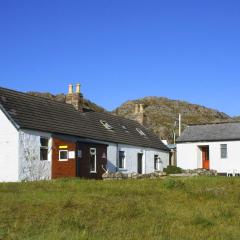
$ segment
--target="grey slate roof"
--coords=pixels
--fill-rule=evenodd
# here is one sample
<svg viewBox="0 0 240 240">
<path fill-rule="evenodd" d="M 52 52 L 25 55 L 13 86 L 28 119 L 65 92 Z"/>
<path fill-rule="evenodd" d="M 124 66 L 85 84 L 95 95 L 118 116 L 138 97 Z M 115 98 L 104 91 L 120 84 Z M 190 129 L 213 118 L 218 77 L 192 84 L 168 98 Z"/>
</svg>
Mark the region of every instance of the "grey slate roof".
<svg viewBox="0 0 240 240">
<path fill-rule="evenodd" d="M 183 132 L 181 136 L 177 140 L 178 143 L 183 142 L 188 142 L 209 141 L 223 141 L 236 140 L 240 140 L 240 122 L 232 122 L 228 123 L 218 123 L 212 124 L 196 125 L 188 126 Z"/>
<path fill-rule="evenodd" d="M 168 152 L 169 150 L 156 135 L 142 126 L 137 122 L 120 117 L 111 115 L 107 113 L 88 112 L 82 113 L 76 110 L 72 105 L 50 100 L 35 96 L 3 88 L 0 88 L 0 107 L 13 122 L 18 127 L 24 129 L 29 129 L 52 133 L 55 134 L 61 134 L 102 141 L 145 147 L 160 149 Z M 115 129 L 111 130 L 107 130 L 100 122 L 100 119 L 106 121 Z M 146 136 L 141 136 L 135 129 L 139 128 L 146 133 Z M 127 127 L 124 130 L 122 126 Z"/>
</svg>

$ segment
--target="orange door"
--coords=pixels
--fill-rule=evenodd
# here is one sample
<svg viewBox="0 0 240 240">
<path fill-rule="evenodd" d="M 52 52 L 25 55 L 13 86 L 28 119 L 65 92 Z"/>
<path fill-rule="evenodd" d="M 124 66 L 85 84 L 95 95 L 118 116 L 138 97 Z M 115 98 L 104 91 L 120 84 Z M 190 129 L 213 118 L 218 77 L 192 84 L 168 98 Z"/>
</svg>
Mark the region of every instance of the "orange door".
<svg viewBox="0 0 240 240">
<path fill-rule="evenodd" d="M 202 147 L 202 165 L 203 169 L 209 169 L 210 164 L 208 163 L 210 162 L 209 159 L 209 148 L 207 145 L 206 147 Z"/>
</svg>

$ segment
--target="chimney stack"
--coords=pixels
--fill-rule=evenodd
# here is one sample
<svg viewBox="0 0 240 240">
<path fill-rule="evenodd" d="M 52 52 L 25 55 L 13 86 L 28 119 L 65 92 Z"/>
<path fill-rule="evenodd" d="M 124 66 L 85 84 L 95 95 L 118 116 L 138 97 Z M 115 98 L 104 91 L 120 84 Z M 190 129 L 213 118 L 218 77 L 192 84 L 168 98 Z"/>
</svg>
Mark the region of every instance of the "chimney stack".
<svg viewBox="0 0 240 240">
<path fill-rule="evenodd" d="M 144 109 L 144 104 L 135 104 L 135 111 L 134 116 L 135 120 L 139 122 L 139 123 L 143 125 L 144 123 L 145 118 Z"/>
<path fill-rule="evenodd" d="M 83 111 L 83 96 L 80 91 L 80 84 L 77 84 L 76 87 L 76 92 L 73 92 L 73 85 L 71 84 L 69 84 L 68 94 L 66 96 L 66 103 L 68 104 L 72 104 L 75 108 L 77 110 L 81 112 Z"/>
</svg>

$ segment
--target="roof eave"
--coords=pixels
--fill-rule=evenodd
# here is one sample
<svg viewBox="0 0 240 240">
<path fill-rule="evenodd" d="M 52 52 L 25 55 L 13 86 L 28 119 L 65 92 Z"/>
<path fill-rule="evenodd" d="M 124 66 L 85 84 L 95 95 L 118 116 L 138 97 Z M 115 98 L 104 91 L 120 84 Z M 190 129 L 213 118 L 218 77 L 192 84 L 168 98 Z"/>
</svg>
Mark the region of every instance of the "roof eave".
<svg viewBox="0 0 240 240">
<path fill-rule="evenodd" d="M 0 105 L 0 110 L 2 110 L 2 111 L 8 119 L 13 125 L 18 131 L 20 128 L 20 127 L 13 119 L 10 115 L 5 109 L 1 103 Z"/>
<path fill-rule="evenodd" d="M 177 144 L 184 143 L 189 143 L 204 142 L 223 142 L 236 141 L 240 141 L 240 138 L 235 138 L 233 139 L 212 139 L 196 140 L 180 140 L 176 142 Z"/>
</svg>

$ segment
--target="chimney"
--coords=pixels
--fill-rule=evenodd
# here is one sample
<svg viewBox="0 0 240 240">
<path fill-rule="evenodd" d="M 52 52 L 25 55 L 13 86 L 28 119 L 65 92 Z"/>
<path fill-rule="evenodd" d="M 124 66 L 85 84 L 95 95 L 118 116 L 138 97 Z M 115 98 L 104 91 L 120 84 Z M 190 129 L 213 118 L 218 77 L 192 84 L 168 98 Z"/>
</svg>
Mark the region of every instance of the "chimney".
<svg viewBox="0 0 240 240">
<path fill-rule="evenodd" d="M 139 109 L 138 111 L 139 108 L 139 105 L 137 104 L 135 104 L 135 114 L 138 114 L 139 113 Z"/>
<path fill-rule="evenodd" d="M 139 113 L 143 114 L 144 112 L 144 105 L 143 104 L 139 104 Z"/>
<path fill-rule="evenodd" d="M 134 119 L 140 123 L 142 126 L 144 123 L 145 118 L 144 109 L 144 104 L 135 104 L 135 108 Z"/>
<path fill-rule="evenodd" d="M 69 87 L 68 94 L 73 94 L 73 85 L 71 84 L 69 84 Z"/>
<path fill-rule="evenodd" d="M 73 85 L 71 84 L 69 84 L 68 94 L 66 96 L 66 103 L 68 104 L 72 104 L 75 108 L 77 110 L 81 112 L 83 111 L 83 96 L 80 91 L 80 84 L 77 84 L 76 87 L 76 92 L 73 92 Z"/>
<path fill-rule="evenodd" d="M 76 93 L 80 94 L 80 86 L 82 86 L 78 83 L 77 85 L 76 83 Z"/>
</svg>

